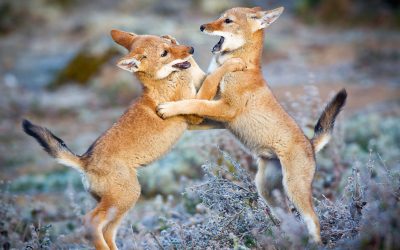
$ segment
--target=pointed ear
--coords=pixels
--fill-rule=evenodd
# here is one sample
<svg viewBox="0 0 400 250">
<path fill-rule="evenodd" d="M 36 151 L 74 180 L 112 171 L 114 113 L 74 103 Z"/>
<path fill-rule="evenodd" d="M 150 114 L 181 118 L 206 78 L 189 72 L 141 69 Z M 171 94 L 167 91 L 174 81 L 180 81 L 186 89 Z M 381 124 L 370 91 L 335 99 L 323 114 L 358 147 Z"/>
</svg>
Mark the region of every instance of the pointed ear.
<svg viewBox="0 0 400 250">
<path fill-rule="evenodd" d="M 118 30 L 112 30 L 111 33 L 112 38 L 115 42 L 129 50 L 131 49 L 131 46 L 133 41 L 137 36 L 136 34 Z"/>
<path fill-rule="evenodd" d="M 250 18 L 256 21 L 256 24 L 254 28 L 256 30 L 262 29 L 267 27 L 277 20 L 278 18 L 282 13 L 284 9 L 284 7 L 280 7 L 272 10 L 262 11 L 258 11 L 255 13 L 249 15 L 249 19 Z"/>
<path fill-rule="evenodd" d="M 164 35 L 160 37 L 170 40 L 172 44 L 179 45 L 179 44 L 175 38 L 169 35 Z"/>
<path fill-rule="evenodd" d="M 123 57 L 118 61 L 117 66 L 122 69 L 132 73 L 132 72 L 136 72 L 139 70 L 140 62 L 136 58 L 132 57 Z"/>
</svg>

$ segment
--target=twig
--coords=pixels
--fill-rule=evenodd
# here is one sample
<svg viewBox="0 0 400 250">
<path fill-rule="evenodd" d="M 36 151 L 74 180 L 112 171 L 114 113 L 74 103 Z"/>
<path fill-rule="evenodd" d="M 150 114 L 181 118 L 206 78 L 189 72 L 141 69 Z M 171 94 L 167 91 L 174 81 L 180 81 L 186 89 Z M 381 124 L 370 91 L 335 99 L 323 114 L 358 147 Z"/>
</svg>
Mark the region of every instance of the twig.
<svg viewBox="0 0 400 250">
<path fill-rule="evenodd" d="M 154 234 L 153 232 L 149 232 L 150 234 L 154 239 L 159 247 L 163 250 L 165 249 L 163 247 L 157 238 Z"/>
<path fill-rule="evenodd" d="M 232 182 L 226 181 L 225 179 L 215 180 L 214 183 L 218 183 L 228 184 L 236 187 L 245 191 L 249 193 L 253 193 L 252 194 L 255 192 L 252 192 L 249 190 L 239 185 Z M 210 182 L 206 182 L 206 183 L 201 184 L 190 187 L 190 189 L 196 189 L 207 185 L 214 184 Z"/>
<path fill-rule="evenodd" d="M 214 236 L 212 240 L 215 240 L 220 234 L 222 230 L 222 228 L 226 228 L 227 227 L 241 214 L 244 210 L 244 207 L 243 209 L 235 214 L 223 227 L 222 226 L 218 233 Z"/>
<path fill-rule="evenodd" d="M 273 216 L 269 207 L 268 208 L 268 204 L 265 209 L 265 212 L 276 227 L 279 227 L 280 225 L 280 221 Z"/>
</svg>

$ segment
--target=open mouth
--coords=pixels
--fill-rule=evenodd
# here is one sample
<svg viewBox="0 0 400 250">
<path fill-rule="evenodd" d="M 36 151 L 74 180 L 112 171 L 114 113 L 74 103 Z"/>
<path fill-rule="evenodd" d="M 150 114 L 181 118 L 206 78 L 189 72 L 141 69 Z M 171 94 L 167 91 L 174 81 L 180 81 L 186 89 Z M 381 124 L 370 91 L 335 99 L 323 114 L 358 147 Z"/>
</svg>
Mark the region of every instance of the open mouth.
<svg viewBox="0 0 400 250">
<path fill-rule="evenodd" d="M 221 36 L 219 42 L 215 45 L 214 46 L 212 50 L 212 53 L 216 54 L 221 52 L 222 46 L 225 39 L 223 36 Z"/>
<path fill-rule="evenodd" d="M 191 66 L 190 62 L 186 61 L 172 65 L 172 67 L 182 69 L 187 69 L 191 67 Z"/>
</svg>

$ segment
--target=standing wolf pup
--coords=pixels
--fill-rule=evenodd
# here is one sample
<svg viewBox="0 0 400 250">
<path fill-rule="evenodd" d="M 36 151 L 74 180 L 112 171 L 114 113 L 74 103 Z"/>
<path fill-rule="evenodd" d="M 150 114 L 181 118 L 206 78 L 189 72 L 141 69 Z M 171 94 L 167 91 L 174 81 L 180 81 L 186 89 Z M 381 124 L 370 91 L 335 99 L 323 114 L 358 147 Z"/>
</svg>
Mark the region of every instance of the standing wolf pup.
<svg viewBox="0 0 400 250">
<path fill-rule="evenodd" d="M 330 139 L 335 119 L 345 103 L 347 95 L 344 89 L 339 92 L 327 106 L 323 112 L 315 128 L 315 135 L 310 141 L 295 121 L 282 107 L 266 84 L 261 72 L 261 59 L 264 36 L 264 29 L 274 22 L 283 11 L 283 7 L 272 10 L 264 11 L 258 7 L 254 8 L 233 8 L 227 11 L 215 21 L 201 26 L 200 30 L 207 34 L 222 36 L 212 50 L 216 55 L 211 65 L 215 67 L 221 65 L 230 58 L 241 58 L 245 63 L 247 68 L 243 71 L 225 74 L 220 84 L 220 90 L 221 98 L 217 100 L 185 100 L 160 104 L 158 108 L 158 113 L 161 117 L 165 118 L 183 114 L 193 114 L 225 122 L 229 130 L 248 148 L 258 157 L 259 161 L 256 183 L 258 191 L 265 198 L 264 186 L 265 180 L 264 174 L 268 159 L 277 157 L 282 165 L 283 183 L 288 196 L 300 213 L 307 226 L 309 233 L 315 242 L 321 242 L 319 221 L 312 204 L 312 183 L 316 167 L 315 158 L 315 153 L 322 149 Z"/>
<path fill-rule="evenodd" d="M 34 137 L 48 153 L 60 163 L 75 168 L 86 176 L 86 188 L 98 202 L 97 206 L 85 216 L 85 222 L 89 227 L 90 235 L 96 249 L 117 249 L 114 238 L 120 222 L 125 214 L 136 202 L 140 195 L 140 185 L 137 178 L 137 169 L 154 161 L 166 153 L 179 138 L 188 127 L 185 117 L 176 117 L 166 120 L 159 118 L 155 111 L 157 105 L 162 102 L 191 98 L 195 98 L 196 92 L 195 86 L 199 86 L 205 75 L 192 58 L 193 48 L 178 44 L 172 37 L 168 36 L 161 37 L 148 35 L 138 35 L 113 29 L 111 34 L 114 41 L 129 50 L 129 54 L 120 59 L 117 65 L 123 69 L 133 72 L 143 85 L 143 94 L 120 118 L 117 122 L 94 142 L 84 155 L 79 156 L 70 151 L 63 141 L 45 128 L 33 124 L 27 120 L 23 120 L 23 128 L 26 133 Z M 237 61 L 225 64 L 204 80 L 207 85 L 216 80 L 216 86 L 226 72 L 244 69 L 244 65 Z"/>
</svg>

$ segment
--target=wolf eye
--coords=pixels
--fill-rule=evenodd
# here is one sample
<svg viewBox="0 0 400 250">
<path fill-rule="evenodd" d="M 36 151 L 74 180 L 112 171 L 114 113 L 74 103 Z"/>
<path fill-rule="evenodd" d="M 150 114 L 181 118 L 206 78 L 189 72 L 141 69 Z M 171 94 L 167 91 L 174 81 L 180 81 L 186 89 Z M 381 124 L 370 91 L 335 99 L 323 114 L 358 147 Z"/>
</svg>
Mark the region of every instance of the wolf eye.
<svg viewBox="0 0 400 250">
<path fill-rule="evenodd" d="M 230 19 L 228 18 L 223 21 L 228 24 L 234 22 Z"/>
<path fill-rule="evenodd" d="M 163 57 L 167 56 L 168 53 L 165 49 L 161 55 L 161 57 Z"/>
</svg>

